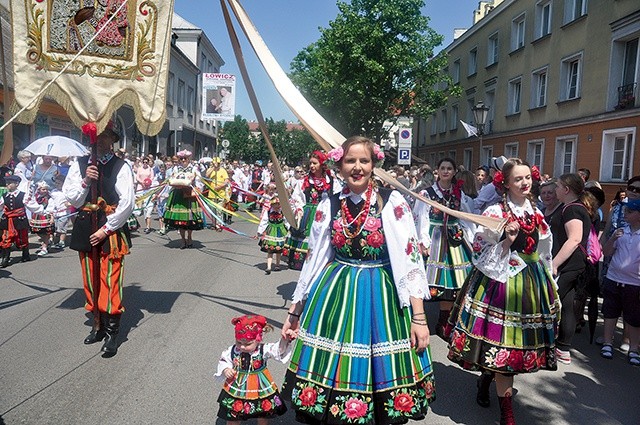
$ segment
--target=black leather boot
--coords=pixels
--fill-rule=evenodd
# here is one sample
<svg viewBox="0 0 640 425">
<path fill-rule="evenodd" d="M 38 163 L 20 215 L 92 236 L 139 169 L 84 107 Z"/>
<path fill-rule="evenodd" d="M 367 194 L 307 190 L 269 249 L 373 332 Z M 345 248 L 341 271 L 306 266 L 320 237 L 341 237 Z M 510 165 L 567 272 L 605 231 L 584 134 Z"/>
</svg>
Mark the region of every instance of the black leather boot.
<svg viewBox="0 0 640 425">
<path fill-rule="evenodd" d="M 477 392 L 476 401 L 478 405 L 485 408 L 490 406 L 490 386 L 493 379 L 493 373 L 485 371 L 484 370 L 478 379 L 477 384 L 478 391 Z"/>
<path fill-rule="evenodd" d="M 450 313 L 450 310 L 439 310 L 439 316 L 438 321 L 436 325 L 436 335 L 448 343 L 449 341 L 448 335 L 446 333 L 446 327 Z"/>
<path fill-rule="evenodd" d="M 93 344 L 101 341 L 105 338 L 106 334 L 104 326 L 104 321 L 101 313 L 100 326 L 97 330 L 95 324 L 90 333 L 84 340 L 84 344 Z"/>
<path fill-rule="evenodd" d="M 0 255 L 0 267 L 2 268 L 6 268 L 9 264 L 10 257 L 10 253 L 11 249 L 10 248 L 6 248 L 1 250 Z"/>
<path fill-rule="evenodd" d="M 121 314 L 114 315 L 108 314 L 104 314 L 104 321 L 103 325 L 106 333 L 104 345 L 103 345 L 101 350 L 104 354 L 103 357 L 111 357 L 116 355 L 118 346 L 117 343 L 117 336 L 119 332 Z"/>
<path fill-rule="evenodd" d="M 22 262 L 26 262 L 30 261 L 30 256 L 29 249 L 30 248 L 26 247 L 22 249 L 22 256 L 21 260 Z"/>
</svg>

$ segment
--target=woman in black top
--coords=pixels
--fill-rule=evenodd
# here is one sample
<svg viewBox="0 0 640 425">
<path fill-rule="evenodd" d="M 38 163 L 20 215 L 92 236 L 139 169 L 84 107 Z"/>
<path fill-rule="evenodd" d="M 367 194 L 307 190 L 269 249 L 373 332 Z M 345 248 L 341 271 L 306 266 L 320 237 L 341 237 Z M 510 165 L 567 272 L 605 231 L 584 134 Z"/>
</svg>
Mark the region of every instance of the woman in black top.
<svg viewBox="0 0 640 425">
<path fill-rule="evenodd" d="M 573 309 L 576 289 L 579 279 L 586 267 L 586 246 L 591 226 L 592 216 L 595 212 L 595 199 L 592 194 L 584 191 L 584 182 L 578 174 L 564 174 L 557 181 L 556 193 L 558 200 L 564 204 L 559 214 L 553 214 L 550 225 L 553 237 L 552 255 L 553 273 L 557 280 L 558 292 L 562 305 L 561 314 L 560 331 L 558 336 L 556 353 L 558 361 L 565 364 L 570 364 L 571 360 L 570 355 L 571 342 L 576 329 L 576 320 Z"/>
</svg>

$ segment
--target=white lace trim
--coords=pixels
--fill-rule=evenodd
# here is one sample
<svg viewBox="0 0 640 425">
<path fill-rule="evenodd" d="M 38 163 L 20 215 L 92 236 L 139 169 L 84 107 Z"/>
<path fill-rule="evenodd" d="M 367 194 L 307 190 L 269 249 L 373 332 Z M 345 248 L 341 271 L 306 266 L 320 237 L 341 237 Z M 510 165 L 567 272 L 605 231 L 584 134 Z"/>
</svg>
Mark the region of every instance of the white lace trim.
<svg viewBox="0 0 640 425">
<path fill-rule="evenodd" d="M 305 345 L 316 348 L 336 354 L 340 354 L 352 357 L 358 357 L 362 358 L 377 357 L 389 355 L 396 353 L 405 352 L 411 349 L 411 344 L 409 339 L 404 339 L 375 344 L 371 345 L 354 343 L 344 343 L 328 338 L 315 335 L 309 333 L 304 329 L 300 329 L 299 337 Z"/>
<path fill-rule="evenodd" d="M 512 328 L 519 327 L 525 329 L 539 329 L 543 328 L 550 329 L 554 329 L 554 323 L 557 318 L 557 314 L 542 314 L 538 313 L 532 314 L 527 314 L 515 312 L 504 312 L 505 316 L 510 317 L 510 316 L 522 318 L 532 322 L 523 324 L 521 320 L 519 321 L 505 319 L 501 319 L 493 315 L 488 315 L 483 312 L 489 310 L 502 314 L 503 312 L 477 300 L 474 300 L 467 296 L 465 301 L 464 310 L 472 316 L 487 320 L 494 324 Z M 537 320 L 542 318 L 542 323 Z"/>
</svg>

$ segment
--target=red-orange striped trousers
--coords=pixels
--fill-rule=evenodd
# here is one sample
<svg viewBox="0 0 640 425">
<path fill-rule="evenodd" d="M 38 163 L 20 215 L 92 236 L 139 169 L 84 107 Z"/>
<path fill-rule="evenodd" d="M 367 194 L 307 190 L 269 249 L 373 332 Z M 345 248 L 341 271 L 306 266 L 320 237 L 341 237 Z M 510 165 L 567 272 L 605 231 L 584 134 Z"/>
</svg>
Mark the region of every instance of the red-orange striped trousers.
<svg viewBox="0 0 640 425">
<path fill-rule="evenodd" d="M 124 278 L 124 256 L 118 259 L 109 259 L 107 254 L 100 254 L 100 278 L 98 298 L 98 308 L 100 312 L 110 314 L 121 314 L 124 310 L 122 303 L 122 290 Z M 93 296 L 94 282 L 92 281 L 93 263 L 90 252 L 79 252 L 86 300 L 85 309 L 93 311 L 94 307 L 93 302 Z"/>
</svg>

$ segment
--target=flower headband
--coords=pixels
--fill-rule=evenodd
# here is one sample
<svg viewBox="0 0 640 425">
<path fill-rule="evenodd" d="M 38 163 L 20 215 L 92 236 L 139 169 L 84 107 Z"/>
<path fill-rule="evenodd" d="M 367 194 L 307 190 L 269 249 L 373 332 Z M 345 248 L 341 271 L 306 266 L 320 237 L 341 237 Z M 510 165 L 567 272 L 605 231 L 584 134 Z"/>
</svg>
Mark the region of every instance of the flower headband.
<svg viewBox="0 0 640 425">
<path fill-rule="evenodd" d="M 177 156 L 180 157 L 188 157 L 192 155 L 192 152 L 186 149 L 185 149 L 176 153 Z"/>
<path fill-rule="evenodd" d="M 340 146 L 328 151 L 327 156 L 328 160 L 335 164 L 341 160 L 344 155 L 344 149 Z M 378 144 L 373 143 L 373 153 L 377 161 L 376 165 L 380 165 L 384 160 L 385 156 L 384 152 Z"/>
<path fill-rule="evenodd" d="M 317 159 L 321 166 L 322 165 L 323 165 L 326 160 L 328 159 L 327 154 L 319 150 L 317 150 L 312 152 L 312 157 L 313 155 Z"/>
<path fill-rule="evenodd" d="M 493 184 L 496 188 L 500 189 L 504 189 L 504 176 L 502 171 L 496 171 L 493 178 Z M 530 167 L 532 180 L 537 181 L 541 181 L 541 176 L 538 167 L 534 165 Z"/>
</svg>

